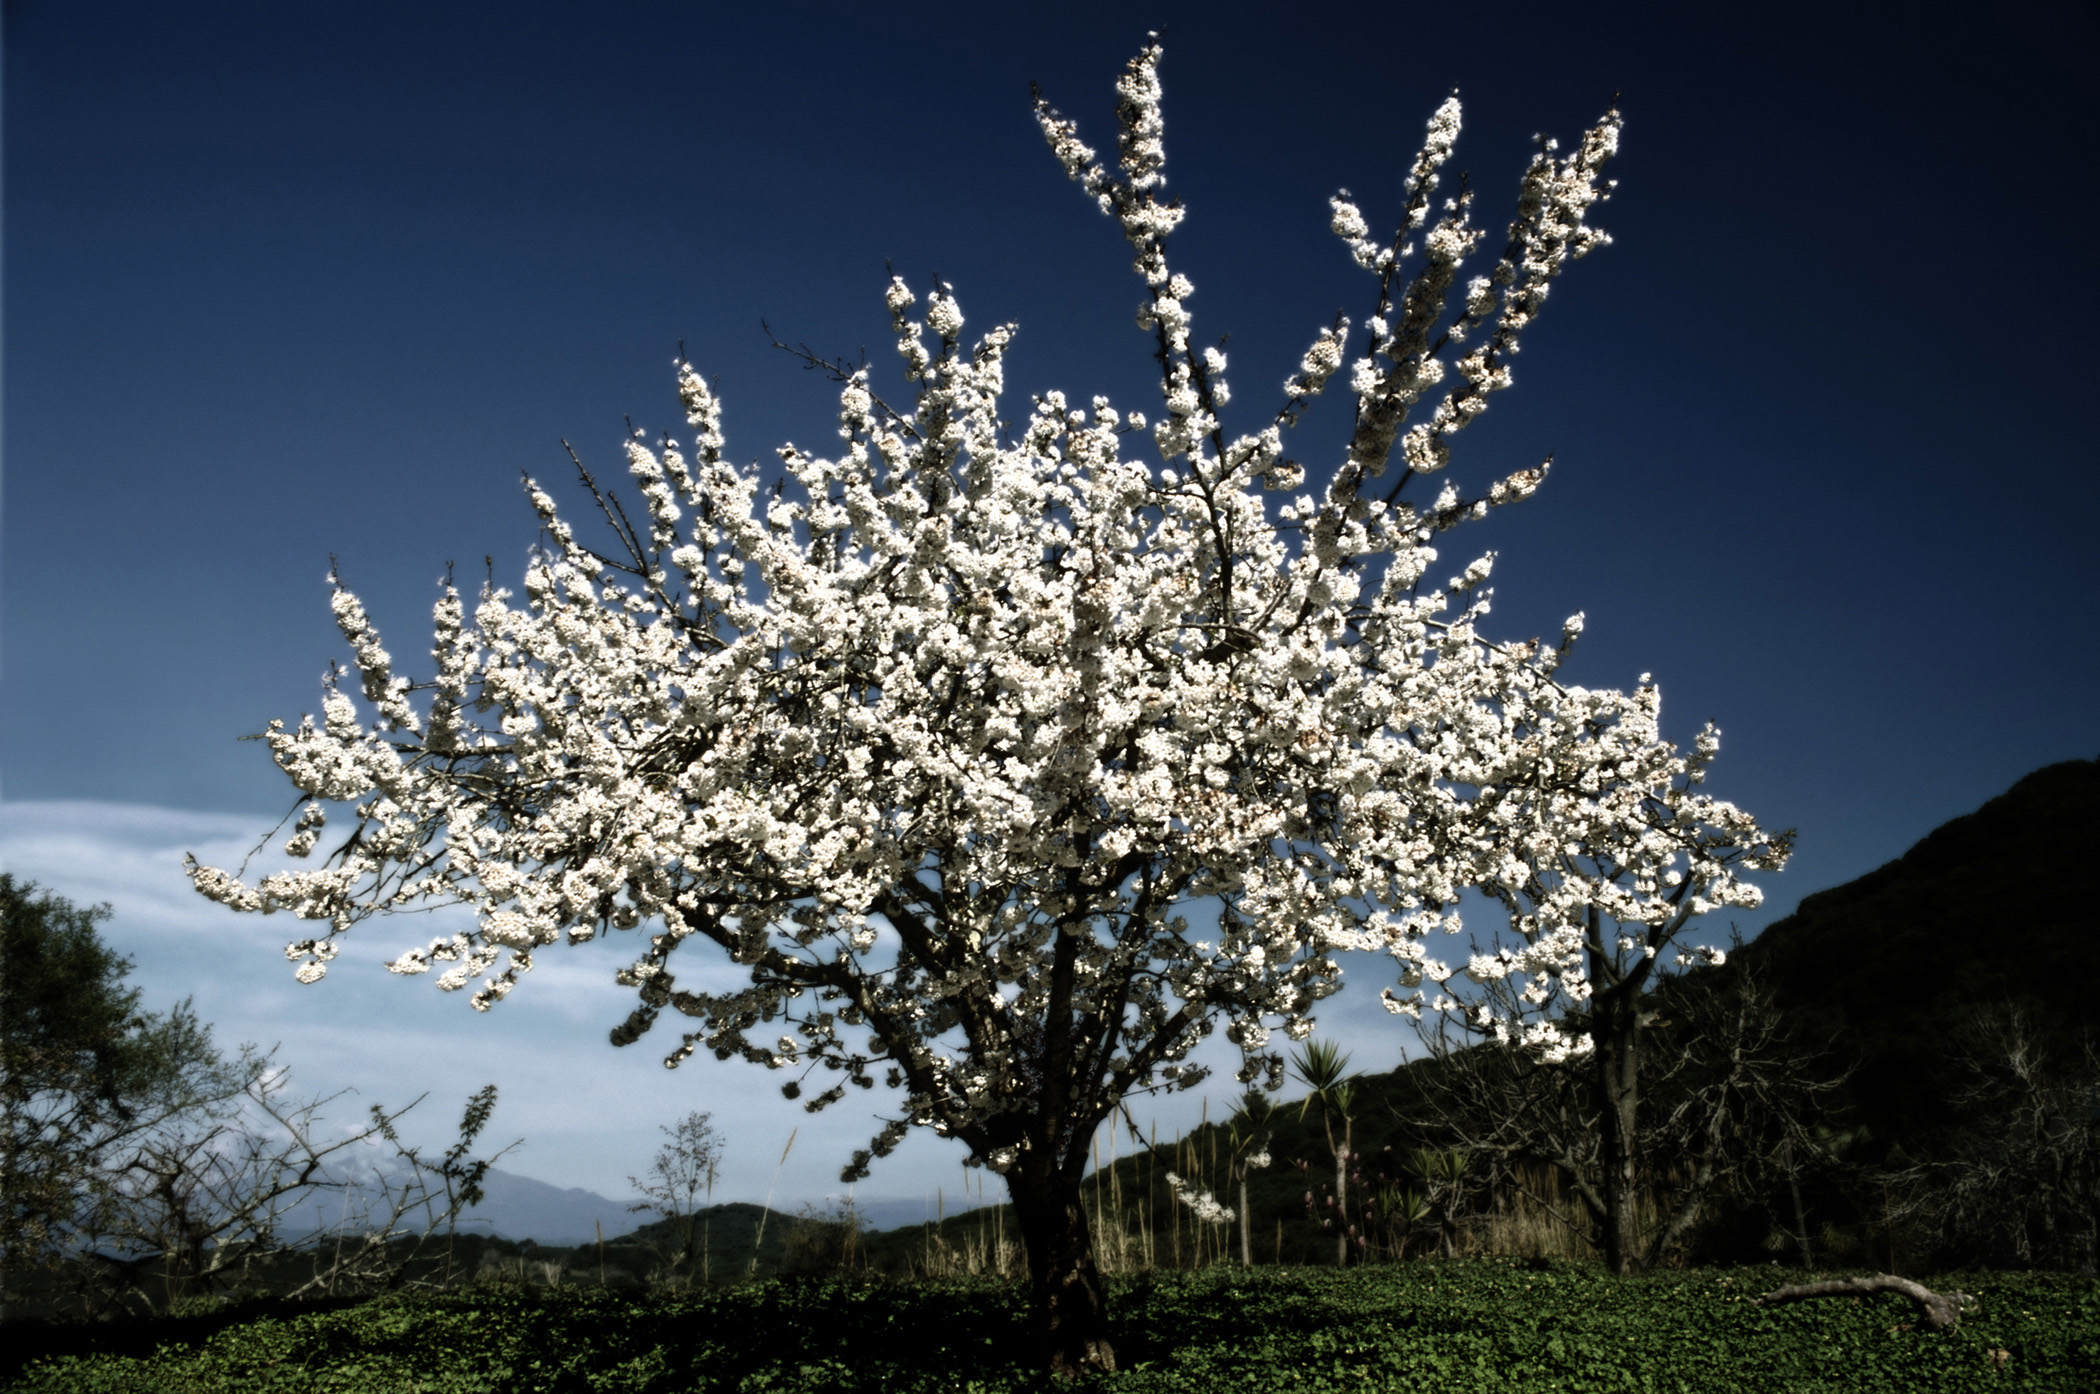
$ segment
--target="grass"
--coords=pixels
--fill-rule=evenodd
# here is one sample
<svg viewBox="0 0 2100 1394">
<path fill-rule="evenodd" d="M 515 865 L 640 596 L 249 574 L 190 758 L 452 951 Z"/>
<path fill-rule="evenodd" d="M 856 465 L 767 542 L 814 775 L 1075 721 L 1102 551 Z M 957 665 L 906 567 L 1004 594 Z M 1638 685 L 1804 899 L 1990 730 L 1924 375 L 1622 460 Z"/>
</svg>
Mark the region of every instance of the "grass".
<svg viewBox="0 0 2100 1394">
<path fill-rule="evenodd" d="M 1464 1259 L 1345 1269 L 1214 1268 L 1111 1278 L 1111 1306 L 1121 1370 L 1092 1387 L 1110 1391 L 1405 1390 L 1412 1394 L 1530 1391 L 1785 1391 L 1789 1394 L 2021 1390 L 2055 1394 L 2100 1389 L 2100 1281 L 2064 1274 L 1967 1274 L 1936 1279 L 1978 1298 L 1954 1331 L 1920 1330 L 1907 1303 L 1894 1297 L 1759 1306 L 1750 1299 L 1780 1281 L 1771 1269 L 1691 1270 L 1613 1281 L 1590 1264 Z M 985 1279 L 823 1279 L 756 1282 L 677 1294 L 505 1288 L 387 1297 L 331 1310 L 272 1313 L 225 1311 L 104 1332 L 99 1350 L 57 1354 L 0 1383 L 9 1394 L 186 1394 L 196 1391 L 389 1391 L 458 1394 L 504 1391 L 685 1392 L 1021 1391 L 1040 1387 L 1028 1358 L 1023 1295 L 1015 1284 Z"/>
</svg>

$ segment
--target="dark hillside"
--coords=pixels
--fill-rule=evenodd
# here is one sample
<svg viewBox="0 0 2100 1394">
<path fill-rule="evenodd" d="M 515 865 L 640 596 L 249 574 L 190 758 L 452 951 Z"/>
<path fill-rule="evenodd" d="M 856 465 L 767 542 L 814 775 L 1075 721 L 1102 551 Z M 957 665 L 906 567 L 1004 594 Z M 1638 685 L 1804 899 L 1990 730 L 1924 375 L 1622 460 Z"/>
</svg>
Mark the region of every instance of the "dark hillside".
<svg viewBox="0 0 2100 1394">
<path fill-rule="evenodd" d="M 1932 1113 L 1935 1089 L 1931 1063 L 1943 1056 L 1952 1027 L 1977 1008 L 2012 1002 L 2028 1004 L 2051 1033 L 2062 1039 L 2100 1023 L 2090 984 L 2090 964 L 2100 944 L 2100 907 L 2082 878 L 2100 857 L 2100 761 L 2084 760 L 2045 766 L 1978 810 L 1939 827 L 1898 859 L 1854 881 L 1807 897 L 1795 913 L 1769 927 L 1738 956 L 1763 971 L 1782 1004 L 1859 1054 L 1856 1095 L 1869 1123 L 1902 1133 Z"/>
</svg>

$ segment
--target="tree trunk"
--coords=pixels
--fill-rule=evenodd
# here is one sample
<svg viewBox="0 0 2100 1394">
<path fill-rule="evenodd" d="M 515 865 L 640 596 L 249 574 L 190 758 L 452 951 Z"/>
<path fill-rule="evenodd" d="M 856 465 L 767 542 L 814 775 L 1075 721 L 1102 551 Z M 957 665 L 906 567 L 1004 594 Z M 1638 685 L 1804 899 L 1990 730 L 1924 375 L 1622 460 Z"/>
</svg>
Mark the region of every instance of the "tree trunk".
<svg viewBox="0 0 2100 1394">
<path fill-rule="evenodd" d="M 1592 1029 L 1599 1100 L 1600 1134 L 1599 1170 L 1604 1206 L 1602 1239 L 1607 1272 L 1623 1276 L 1637 1272 L 1641 1248 L 1638 1219 L 1639 1188 L 1637 1170 L 1639 1078 L 1639 999 L 1630 995 L 1610 1003 L 1599 1003 Z"/>
<path fill-rule="evenodd" d="M 1353 1120 L 1345 1120 L 1344 1139 L 1334 1152 L 1336 1168 L 1335 1187 L 1337 1242 L 1337 1266 L 1347 1266 L 1349 1245 L 1348 1168 L 1351 1157 L 1351 1144 L 1353 1140 Z"/>
<path fill-rule="evenodd" d="M 1251 1268 L 1251 1217 L 1249 1212 L 1247 1182 L 1244 1170 L 1238 1178 L 1241 1261 L 1243 1267 Z"/>
<path fill-rule="evenodd" d="M 1064 1186 L 1053 1176 L 1028 1176 L 1025 1161 L 1006 1173 L 1009 1194 L 1026 1253 L 1031 1283 L 1031 1321 L 1046 1370 L 1060 1378 L 1115 1371 L 1115 1361 L 1109 1336 L 1104 1293 L 1077 1181 Z"/>
<path fill-rule="evenodd" d="M 1805 1272 L 1814 1267 L 1809 1228 L 1800 1185 L 1799 1169 L 1793 1165 L 1792 1147 L 1789 1142 L 1787 1158 L 1787 1171 L 1802 1267 Z"/>
</svg>

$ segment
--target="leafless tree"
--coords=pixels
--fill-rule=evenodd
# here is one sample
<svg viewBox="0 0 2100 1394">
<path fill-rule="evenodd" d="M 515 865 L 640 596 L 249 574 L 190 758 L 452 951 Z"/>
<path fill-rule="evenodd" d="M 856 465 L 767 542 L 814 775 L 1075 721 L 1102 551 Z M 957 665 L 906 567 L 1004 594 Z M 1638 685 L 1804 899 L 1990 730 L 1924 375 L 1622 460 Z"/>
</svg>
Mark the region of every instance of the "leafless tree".
<svg viewBox="0 0 2100 1394">
<path fill-rule="evenodd" d="M 713 1131 L 709 1112 L 690 1111 L 676 1126 L 661 1129 L 669 1140 L 659 1149 L 645 1178 L 629 1177 L 629 1183 L 644 1197 L 629 1210 L 656 1213 L 671 1223 L 678 1236 L 680 1251 L 672 1263 L 674 1273 L 681 1267 L 690 1276 L 699 1254 L 697 1225 L 702 1195 L 711 1196 L 724 1141 Z"/>
<path fill-rule="evenodd" d="M 2089 1032 L 2073 1040 L 2050 1042 L 2043 1023 L 2024 1007 L 2004 1006 L 1982 1010 L 1951 1034 L 1950 1064 L 1954 1078 L 1946 1096 L 1944 1120 L 1891 1176 L 1893 1190 L 1916 1219 L 1937 1234 L 1951 1261 L 2094 1271 L 2100 1264 L 2100 1046 Z"/>
<path fill-rule="evenodd" d="M 396 1125 L 421 1099 L 393 1111 L 374 1105 L 367 1124 L 329 1140 L 323 1110 L 343 1096 L 290 1099 L 287 1072 L 251 1049 L 231 1071 L 229 1087 L 126 1137 L 97 1163 L 104 1179 L 78 1220 L 80 1298 L 92 1308 L 113 1302 L 134 1309 L 169 1306 L 215 1291 L 253 1285 L 269 1273 L 271 1287 L 292 1296 L 399 1287 L 441 1232 L 449 1240 L 458 1216 L 480 1200 L 482 1182 L 495 1158 L 473 1159 L 468 1153 L 494 1107 L 495 1087 L 487 1086 L 467 1104 L 458 1139 L 442 1158 L 432 1160 L 401 1140 Z M 302 1266 L 307 1276 L 286 1287 L 285 1271 Z"/>
<path fill-rule="evenodd" d="M 1616 1049 L 1550 1062 L 1519 1046 L 1485 1042 L 1443 1023 L 1426 1035 L 1438 1059 L 1425 1076 L 1435 1123 L 1458 1147 L 1493 1159 L 1500 1184 L 1508 1185 L 1603 1250 L 1622 1211 L 1630 1211 L 1631 1266 L 1650 1267 L 1681 1246 L 1724 1188 L 1755 1189 L 1797 1178 L 1821 1145 L 1814 1124 L 1837 1104 L 1847 1071 L 1788 1027 L 1768 989 L 1745 967 L 1668 977 L 1611 1028 L 1621 1036 Z M 1525 1165 L 1544 1165 L 1560 1175 L 1577 1209 L 1529 1184 Z M 1615 1194 L 1607 1151 L 1630 1164 L 1632 1206 Z M 1608 1125 L 1616 1117 L 1627 1134 L 1618 1147 L 1607 1148 Z M 1795 1228 L 1806 1245 L 1806 1216 L 1796 1204 Z"/>
</svg>

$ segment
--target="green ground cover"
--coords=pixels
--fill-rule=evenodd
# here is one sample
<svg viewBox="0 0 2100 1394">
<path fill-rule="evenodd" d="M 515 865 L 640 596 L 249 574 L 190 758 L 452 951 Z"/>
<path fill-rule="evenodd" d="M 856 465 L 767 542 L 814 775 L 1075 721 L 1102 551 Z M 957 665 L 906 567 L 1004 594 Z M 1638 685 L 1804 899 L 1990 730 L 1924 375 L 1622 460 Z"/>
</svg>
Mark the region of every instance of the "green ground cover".
<svg viewBox="0 0 2100 1394">
<path fill-rule="evenodd" d="M 1910 1303 L 1892 1295 L 1759 1307 L 1746 1299 L 1782 1281 L 1773 1270 L 1695 1270 L 1613 1281 L 1593 1267 L 1479 1260 L 1356 1269 L 1216 1269 L 1119 1279 L 1111 1285 L 1122 1371 L 1095 1387 L 1115 1391 L 1409 1391 L 1413 1394 L 1530 1391 L 1761 1391 L 1917 1394 L 1968 1390 L 2093 1391 L 2100 1386 L 2100 1280 L 2063 1274 L 1966 1274 L 1933 1280 L 1977 1298 L 1952 1332 L 1918 1330 Z M 489 1289 L 382 1298 L 336 1310 L 246 1318 L 234 1311 L 167 1322 L 150 1333 L 158 1350 L 69 1355 L 35 1362 L 3 1387 L 11 1394 L 172 1394 L 211 1390 L 479 1394 L 483 1391 L 737 1391 L 742 1394 L 830 1391 L 1000 1393 L 1039 1387 L 1025 1348 L 1021 1294 L 1011 1285 L 980 1281 L 887 1282 L 832 1278 L 637 1295 L 573 1289 Z"/>
</svg>

